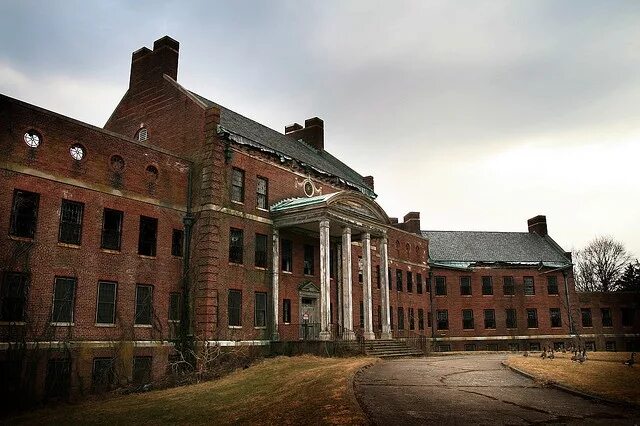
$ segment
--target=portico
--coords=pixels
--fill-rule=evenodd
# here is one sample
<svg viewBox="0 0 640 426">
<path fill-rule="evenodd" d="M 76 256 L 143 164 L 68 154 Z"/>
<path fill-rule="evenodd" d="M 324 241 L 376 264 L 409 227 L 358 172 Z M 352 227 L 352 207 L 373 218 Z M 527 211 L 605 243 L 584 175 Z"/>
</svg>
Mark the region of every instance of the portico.
<svg viewBox="0 0 640 426">
<path fill-rule="evenodd" d="M 361 268 L 362 272 L 363 314 L 364 320 L 363 337 L 370 340 L 375 338 L 372 309 L 372 240 L 377 243 L 380 259 L 381 316 L 381 338 L 391 338 L 388 281 L 387 227 L 390 219 L 377 203 L 367 196 L 351 191 L 343 191 L 324 195 L 283 200 L 270 207 L 274 224 L 272 239 L 273 244 L 272 273 L 273 339 L 278 340 L 281 268 L 280 261 L 280 232 L 287 229 L 292 229 L 319 236 L 319 280 L 320 340 L 330 340 L 336 337 L 334 333 L 340 333 L 343 339 L 355 338 L 353 316 L 353 289 L 352 248 L 354 242 L 359 241 L 362 248 Z M 330 248 L 333 244 L 338 256 L 336 276 L 338 314 L 333 316 L 339 324 L 332 324 L 330 300 L 331 290 L 330 262 L 331 256 Z"/>
</svg>

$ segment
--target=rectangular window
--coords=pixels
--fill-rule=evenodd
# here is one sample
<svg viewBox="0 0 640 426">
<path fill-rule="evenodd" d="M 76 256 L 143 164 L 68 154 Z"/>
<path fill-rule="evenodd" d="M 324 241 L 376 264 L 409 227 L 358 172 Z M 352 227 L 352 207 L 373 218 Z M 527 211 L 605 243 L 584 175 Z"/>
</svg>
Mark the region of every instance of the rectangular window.
<svg viewBox="0 0 640 426">
<path fill-rule="evenodd" d="M 358 257 L 358 281 L 359 283 L 363 283 L 363 261 L 362 257 Z"/>
<path fill-rule="evenodd" d="M 152 325 L 153 305 L 153 286 L 149 285 L 144 285 L 136 284 L 136 298 L 135 319 L 134 324 L 139 325 Z"/>
<path fill-rule="evenodd" d="M 508 350 L 512 352 L 516 352 L 519 351 L 519 344 L 517 343 L 508 343 Z"/>
<path fill-rule="evenodd" d="M 460 294 L 463 295 L 472 295 L 471 281 L 471 277 L 469 276 L 464 276 L 460 277 Z"/>
<path fill-rule="evenodd" d="M 304 275 L 314 275 L 314 246 L 310 245 L 304 245 Z"/>
<path fill-rule="evenodd" d="M 133 356 L 133 362 L 132 377 L 134 385 L 142 385 L 150 383 L 152 378 L 152 356 Z"/>
<path fill-rule="evenodd" d="M 413 291 L 413 275 L 411 271 L 407 271 L 406 276 L 407 274 L 407 292 L 412 293 Z"/>
<path fill-rule="evenodd" d="M 244 194 L 245 174 L 243 170 L 236 168 L 232 168 L 232 184 L 231 201 L 242 203 L 244 202 Z"/>
<path fill-rule="evenodd" d="M 437 320 L 437 329 L 440 330 L 448 330 L 449 326 L 448 319 L 448 311 L 446 310 L 438 310 L 436 314 Z"/>
<path fill-rule="evenodd" d="M 158 219 L 144 216 L 140 216 L 139 235 L 138 255 L 155 256 L 156 254 L 157 237 Z"/>
<path fill-rule="evenodd" d="M 483 276 L 482 279 L 482 295 L 492 295 L 493 293 L 493 288 L 492 277 L 488 276 Z"/>
<path fill-rule="evenodd" d="M 429 312 L 427 314 L 427 327 L 431 328 L 432 326 L 432 314 L 433 313 Z"/>
<path fill-rule="evenodd" d="M 394 329 L 393 314 L 394 311 L 393 306 L 389 306 L 389 313 L 390 323 L 390 327 L 392 330 Z"/>
<path fill-rule="evenodd" d="M 548 276 L 547 279 L 547 284 L 548 294 L 551 295 L 557 295 L 558 293 L 558 288 L 557 277 L 555 276 Z"/>
<path fill-rule="evenodd" d="M 591 309 L 587 308 L 581 308 L 581 314 L 582 326 L 585 327 L 592 327 L 592 320 Z"/>
<path fill-rule="evenodd" d="M 420 308 L 418 310 L 418 329 L 420 330 L 424 330 L 424 310 Z"/>
<path fill-rule="evenodd" d="M 503 294 L 506 295 L 513 295 L 515 294 L 515 290 L 514 279 L 512 276 L 504 276 L 503 279 Z"/>
<path fill-rule="evenodd" d="M 414 312 L 414 308 L 408 308 L 408 314 L 409 326 L 409 330 L 415 330 L 415 323 Z"/>
<path fill-rule="evenodd" d="M 170 295 L 169 312 L 168 317 L 169 321 L 173 321 L 178 322 L 181 318 L 181 293 L 176 292 L 172 292 Z"/>
<path fill-rule="evenodd" d="M 485 329 L 496 329 L 495 310 L 493 309 L 485 309 L 484 312 L 484 323 Z"/>
<path fill-rule="evenodd" d="M 377 305 L 377 323 L 374 328 L 377 330 L 381 330 L 382 326 L 382 317 L 381 306 L 379 305 Z"/>
<path fill-rule="evenodd" d="M 472 343 L 468 344 L 465 344 L 464 347 L 464 351 L 476 351 L 476 345 Z"/>
<path fill-rule="evenodd" d="M 243 230 L 234 228 L 230 228 L 229 247 L 229 263 L 243 264 Z"/>
<path fill-rule="evenodd" d="M 616 350 L 616 346 L 615 341 L 606 341 L 605 344 L 605 349 L 606 351 L 615 352 Z"/>
<path fill-rule="evenodd" d="M 392 272 L 391 268 L 388 268 L 388 287 L 391 292 L 392 288 L 392 282 L 393 284 L 392 277 Z"/>
<path fill-rule="evenodd" d="M 71 360 L 67 358 L 63 359 L 49 359 L 47 365 L 47 369 L 45 381 L 45 395 L 48 397 L 64 397 L 68 396 L 70 384 L 71 372 Z"/>
<path fill-rule="evenodd" d="M 101 240 L 101 248 L 113 250 L 121 250 L 121 237 L 123 218 L 123 212 L 121 211 L 104 208 Z"/>
<path fill-rule="evenodd" d="M 398 330 L 404 330 L 404 311 L 403 307 L 398 307 L 397 311 L 398 315 Z"/>
<path fill-rule="evenodd" d="M 551 327 L 561 327 L 561 313 L 559 308 L 550 308 L 550 315 Z"/>
<path fill-rule="evenodd" d="M 435 279 L 436 289 L 435 294 L 436 292 L 436 296 L 441 295 L 446 295 L 447 293 L 446 282 L 446 278 L 443 276 L 436 276 Z"/>
<path fill-rule="evenodd" d="M 474 329 L 474 323 L 473 310 L 469 309 L 466 309 L 462 311 L 463 327 L 463 329 Z"/>
<path fill-rule="evenodd" d="M 525 277 L 523 278 L 524 286 L 524 294 L 527 295 L 535 295 L 534 278 L 532 277 Z"/>
<path fill-rule="evenodd" d="M 540 351 L 540 343 L 538 342 L 530 342 L 529 345 L 529 350 L 532 351 Z"/>
<path fill-rule="evenodd" d="M 610 308 L 601 308 L 602 326 L 605 327 L 612 327 L 613 325 L 611 310 Z"/>
<path fill-rule="evenodd" d="M 267 235 L 259 234 L 255 234 L 255 259 L 254 257 L 256 267 L 267 268 L 267 242 L 268 238 Z"/>
<path fill-rule="evenodd" d="M 381 287 L 381 268 L 379 264 L 377 265 L 376 266 L 376 280 L 377 288 L 380 289 Z"/>
<path fill-rule="evenodd" d="M 172 249 L 171 251 L 173 256 L 183 257 L 184 233 L 182 229 L 173 229 L 172 234 Z"/>
<path fill-rule="evenodd" d="M 242 292 L 239 290 L 229 290 L 228 295 L 228 320 L 229 326 L 241 326 L 242 312 Z"/>
<path fill-rule="evenodd" d="M 52 316 L 52 322 L 57 323 L 73 323 L 73 316 L 76 280 L 75 278 L 67 277 L 56 277 L 54 287 L 54 296 Z"/>
<path fill-rule="evenodd" d="M 103 392 L 109 389 L 114 383 L 115 379 L 114 362 L 114 358 L 93 358 L 92 381 L 92 392 Z"/>
<path fill-rule="evenodd" d="M 289 299 L 283 299 L 283 323 L 287 324 L 291 323 L 291 300 Z"/>
<path fill-rule="evenodd" d="M 422 275 L 419 273 L 417 273 L 416 276 L 416 286 L 417 294 L 422 294 L 423 292 L 423 286 Z"/>
<path fill-rule="evenodd" d="M 634 322 L 634 309 L 632 308 L 621 308 L 622 318 L 622 326 L 627 327 L 633 326 Z"/>
<path fill-rule="evenodd" d="M 283 239 L 281 243 L 282 270 L 286 272 L 292 272 L 292 241 Z"/>
<path fill-rule="evenodd" d="M 268 179 L 263 177 L 258 176 L 257 178 L 256 191 L 257 207 L 261 209 L 268 210 Z"/>
<path fill-rule="evenodd" d="M 17 237 L 32 238 L 36 235 L 37 218 L 39 202 L 39 194 L 16 189 L 14 192 L 10 223 L 10 234 Z"/>
<path fill-rule="evenodd" d="M 514 309 L 506 309 L 506 328 L 510 329 L 517 328 L 517 317 L 516 310 Z"/>
<path fill-rule="evenodd" d="M 81 243 L 82 228 L 84 205 L 83 203 L 66 200 L 63 199 L 61 204 L 59 230 L 59 242 L 76 245 L 80 245 Z"/>
<path fill-rule="evenodd" d="M 360 301 L 359 306 L 359 324 L 360 328 L 363 328 L 364 326 L 364 308 L 363 301 Z"/>
<path fill-rule="evenodd" d="M 526 310 L 527 316 L 527 327 L 530 328 L 538 328 L 538 324 L 537 309 L 533 308 L 534 309 L 528 309 Z"/>
<path fill-rule="evenodd" d="M 396 269 L 396 287 L 397 291 L 403 291 L 403 287 L 402 278 L 403 275 L 402 270 L 398 269 Z"/>
<path fill-rule="evenodd" d="M 115 313 L 116 299 L 117 285 L 115 282 L 99 281 L 98 284 L 98 292 L 96 318 L 96 324 L 115 324 Z"/>
<path fill-rule="evenodd" d="M 0 321 L 12 322 L 13 321 L 24 321 L 24 312 L 26 304 L 28 285 L 28 274 L 15 272 L 4 272 L 2 282 L 2 286 L 0 289 Z"/>
<path fill-rule="evenodd" d="M 254 324 L 255 327 L 266 327 L 267 305 L 267 294 L 263 292 L 255 292 L 255 301 Z"/>
</svg>

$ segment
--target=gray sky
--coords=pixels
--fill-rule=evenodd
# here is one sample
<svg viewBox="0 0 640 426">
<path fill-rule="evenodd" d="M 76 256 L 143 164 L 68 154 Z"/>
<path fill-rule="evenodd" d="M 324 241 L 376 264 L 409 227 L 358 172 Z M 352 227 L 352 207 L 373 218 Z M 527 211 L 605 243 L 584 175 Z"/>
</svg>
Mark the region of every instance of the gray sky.
<svg viewBox="0 0 640 426">
<path fill-rule="evenodd" d="M 0 92 L 102 127 L 128 85 L 131 52 L 167 34 L 181 43 L 178 79 L 185 87 L 280 131 L 287 125 L 316 115 L 325 120 L 325 147 L 363 175 L 373 174 L 379 202 L 391 216 L 402 216 L 409 211 L 421 211 L 422 229 L 526 231 L 526 218 L 546 213 L 551 235 L 567 250 L 580 248 L 596 235 L 607 234 L 623 242 L 636 256 L 640 254 L 640 1 L 460 1 L 342 2 L 292 1 L 234 2 L 16 1 L 0 0 Z"/>
</svg>

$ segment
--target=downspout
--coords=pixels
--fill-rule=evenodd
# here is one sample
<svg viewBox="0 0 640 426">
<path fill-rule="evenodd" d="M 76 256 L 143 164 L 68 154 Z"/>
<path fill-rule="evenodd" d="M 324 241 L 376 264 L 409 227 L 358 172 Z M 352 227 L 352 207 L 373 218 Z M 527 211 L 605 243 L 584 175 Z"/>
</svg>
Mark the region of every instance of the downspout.
<svg viewBox="0 0 640 426">
<path fill-rule="evenodd" d="M 569 320 L 569 331 L 570 335 L 575 335 L 570 302 L 568 287 L 568 275 L 567 268 L 566 268 L 562 270 L 564 281 L 565 295 Z"/>
<path fill-rule="evenodd" d="M 435 320 L 433 302 L 433 297 L 432 276 L 432 271 L 429 271 L 428 275 L 429 295 L 430 302 L 431 324 L 431 334 L 432 342 L 434 342 L 435 336 L 435 326 L 434 328 Z"/>
<path fill-rule="evenodd" d="M 182 283 L 183 297 L 181 321 L 181 335 L 183 342 L 187 342 L 187 337 L 192 337 L 191 317 L 190 306 L 190 257 L 192 234 L 192 230 L 195 220 L 192 211 L 192 169 L 193 165 L 189 165 L 188 174 L 187 201 L 187 210 L 183 220 L 185 236 L 185 241 L 182 270 Z"/>
</svg>

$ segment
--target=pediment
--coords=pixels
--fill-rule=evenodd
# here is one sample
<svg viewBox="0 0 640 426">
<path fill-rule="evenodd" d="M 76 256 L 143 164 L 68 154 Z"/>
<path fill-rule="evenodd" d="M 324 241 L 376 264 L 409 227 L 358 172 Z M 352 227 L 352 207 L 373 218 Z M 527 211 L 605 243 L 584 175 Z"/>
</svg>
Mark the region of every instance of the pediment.
<svg viewBox="0 0 640 426">
<path fill-rule="evenodd" d="M 298 286 L 298 290 L 301 292 L 314 292 L 319 293 L 320 289 L 312 282 L 307 280 L 303 282 Z"/>
</svg>

